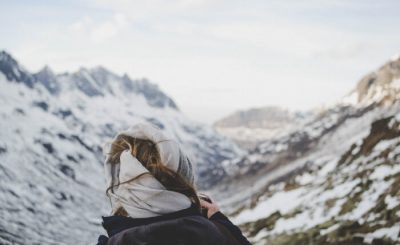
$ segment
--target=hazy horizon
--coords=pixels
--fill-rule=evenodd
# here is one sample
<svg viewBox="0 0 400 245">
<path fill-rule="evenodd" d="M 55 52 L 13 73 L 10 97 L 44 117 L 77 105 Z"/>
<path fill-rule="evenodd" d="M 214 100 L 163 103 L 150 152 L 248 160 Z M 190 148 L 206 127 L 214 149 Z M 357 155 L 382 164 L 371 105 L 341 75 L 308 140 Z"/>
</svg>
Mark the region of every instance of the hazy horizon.
<svg viewBox="0 0 400 245">
<path fill-rule="evenodd" d="M 1 48 L 9 52 L 28 70 L 35 72 L 47 65 L 58 73 L 66 71 L 72 72 L 82 67 L 90 68 L 101 65 L 120 75 L 126 73 L 133 78 L 147 78 L 174 99 L 183 112 L 193 119 L 209 124 L 237 110 L 274 105 L 294 110 L 304 110 L 332 103 L 350 91 L 361 77 L 382 65 L 392 57 L 400 53 L 400 34 L 395 30 L 400 23 L 400 18 L 397 13 L 400 3 L 396 1 L 345 1 L 339 0 L 323 1 L 255 1 L 243 3 L 239 1 L 177 0 L 167 2 L 156 0 L 145 1 L 101 0 L 69 1 L 62 4 L 52 1 L 41 0 L 33 2 L 25 1 L 3 2 L 0 19 L 3 25 L 0 31 L 2 38 Z"/>
</svg>

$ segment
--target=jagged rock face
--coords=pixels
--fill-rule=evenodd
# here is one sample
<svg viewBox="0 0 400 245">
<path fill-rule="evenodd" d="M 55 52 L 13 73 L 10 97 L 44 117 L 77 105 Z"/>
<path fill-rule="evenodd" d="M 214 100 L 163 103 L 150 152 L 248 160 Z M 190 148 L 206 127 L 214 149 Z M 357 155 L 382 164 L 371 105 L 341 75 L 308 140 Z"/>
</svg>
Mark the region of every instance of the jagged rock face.
<svg viewBox="0 0 400 245">
<path fill-rule="evenodd" d="M 9 81 L 13 81 L 19 83 L 23 83 L 27 85 L 28 87 L 32 88 L 35 82 L 35 80 L 33 76 L 24 69 L 18 65 L 18 64 L 9 54 L 4 51 L 0 51 L 0 70 L 1 70 L 3 74 Z"/>
<path fill-rule="evenodd" d="M 59 74 L 57 75 L 47 66 L 34 75 L 32 84 L 36 82 L 43 84 L 46 89 L 53 95 L 58 95 L 62 92 L 68 90 L 79 90 L 89 97 L 104 96 L 107 94 L 118 95 L 121 91 L 124 96 L 132 96 L 132 94 L 139 94 L 145 97 L 148 104 L 152 107 L 166 108 L 167 107 L 177 110 L 179 110 L 175 102 L 159 89 L 157 85 L 150 82 L 146 79 L 133 80 L 126 74 L 120 77 L 103 67 L 98 67 L 91 69 L 82 68 L 78 71 L 71 74 L 69 73 Z M 15 60 L 8 55 L 11 64 L 17 64 Z M 6 70 L 1 69 L 1 71 L 6 72 Z"/>
<path fill-rule="evenodd" d="M 147 80 L 134 80 L 126 76 L 121 77 L 103 68 L 81 69 L 74 73 L 54 74 L 48 67 L 33 75 L 27 72 L 8 54 L 2 53 L 0 71 L 0 120 L 0 167 L 0 244 L 24 244 L 28 243 L 43 244 L 88 244 L 95 243 L 98 235 L 104 233 L 101 227 L 101 215 L 109 215 L 109 202 L 105 195 L 105 183 L 103 175 L 103 157 L 102 146 L 111 140 L 118 131 L 124 130 L 135 123 L 146 121 L 159 126 L 162 130 L 180 143 L 196 165 L 198 173 L 197 182 L 201 189 L 206 189 L 222 180 L 227 173 L 220 162 L 244 153 L 235 144 L 216 133 L 212 128 L 192 121 L 180 112 L 172 99 Z"/>
<path fill-rule="evenodd" d="M 400 181 L 400 104 L 398 88 L 398 60 L 393 60 L 375 72 L 376 76 L 369 86 L 365 87 L 365 79 L 361 80 L 350 96 L 357 99 L 349 102 L 348 98 L 316 114 L 304 122 L 296 129 L 258 144 L 249 154 L 240 158 L 224 162 L 230 176 L 224 180 L 222 184 L 214 189 L 213 193 L 220 193 L 221 206 L 231 214 L 235 216 L 234 221 L 240 224 L 255 244 L 397 244 L 400 240 L 400 194 L 398 190 Z M 358 100 L 358 94 L 364 94 L 362 99 Z"/>
<path fill-rule="evenodd" d="M 159 90 L 158 86 L 155 84 L 150 83 L 147 79 L 141 79 L 136 82 L 132 89 L 134 91 L 137 93 L 143 94 L 146 99 L 151 106 L 158 107 L 170 107 L 174 109 L 178 110 L 178 108 L 174 101 Z M 129 80 L 128 76 L 126 79 Z"/>
<path fill-rule="evenodd" d="M 400 86 L 400 57 L 398 57 L 390 61 L 381 67 L 376 71 L 369 74 L 362 78 L 353 92 L 357 98 L 357 103 L 370 103 L 377 100 L 381 100 L 382 103 L 391 103 L 399 98 Z"/>
<path fill-rule="evenodd" d="M 44 68 L 34 75 L 35 79 L 41 82 L 50 93 L 56 95 L 60 93 L 61 87 L 58 81 L 56 76 L 50 68 L 51 67 L 45 66 Z"/>
</svg>

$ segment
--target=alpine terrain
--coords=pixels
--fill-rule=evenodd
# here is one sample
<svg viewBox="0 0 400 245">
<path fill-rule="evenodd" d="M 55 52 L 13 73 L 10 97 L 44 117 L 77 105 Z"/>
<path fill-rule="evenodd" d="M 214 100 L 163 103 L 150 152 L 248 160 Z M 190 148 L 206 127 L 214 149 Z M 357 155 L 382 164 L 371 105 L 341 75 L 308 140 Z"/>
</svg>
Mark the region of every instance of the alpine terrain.
<svg viewBox="0 0 400 245">
<path fill-rule="evenodd" d="M 308 118 L 294 130 L 287 131 L 258 144 L 245 156 L 223 162 L 229 171 L 230 176 L 213 189 L 213 193 L 218 193 L 223 205 L 252 240 L 256 244 L 400 244 L 400 81 L 400 57 L 389 61 L 377 70 L 365 76 L 350 93 L 341 100 Z"/>
<path fill-rule="evenodd" d="M 312 112 L 303 113 L 299 112 L 292 112 L 286 109 L 281 108 L 277 106 L 267 106 L 269 107 L 257 108 L 253 108 L 246 110 L 241 110 L 233 113 L 215 122 L 213 126 L 218 132 L 234 140 L 241 146 L 247 149 L 250 149 L 254 147 L 259 143 L 272 138 L 279 136 L 281 133 L 286 134 L 290 131 L 295 130 L 303 121 L 312 116 Z"/>
<path fill-rule="evenodd" d="M 220 162 L 242 155 L 243 151 L 228 139 L 219 135 L 210 127 L 192 121 L 183 114 L 173 100 L 152 83 L 145 79 L 132 79 L 127 75 L 119 76 L 102 67 L 90 69 L 83 68 L 73 73 L 56 74 L 47 66 L 37 73 L 32 73 L 23 68 L 10 54 L 3 51 L 0 54 L 0 215 L 0 244 L 94 244 L 97 240 L 98 235 L 104 233 L 101 223 L 101 216 L 110 214 L 109 200 L 106 198 L 102 146 L 111 140 L 118 131 L 126 129 L 134 123 L 148 121 L 158 126 L 167 134 L 180 142 L 196 164 L 198 176 L 197 182 L 201 189 L 206 189 L 222 180 L 227 174 Z"/>
</svg>

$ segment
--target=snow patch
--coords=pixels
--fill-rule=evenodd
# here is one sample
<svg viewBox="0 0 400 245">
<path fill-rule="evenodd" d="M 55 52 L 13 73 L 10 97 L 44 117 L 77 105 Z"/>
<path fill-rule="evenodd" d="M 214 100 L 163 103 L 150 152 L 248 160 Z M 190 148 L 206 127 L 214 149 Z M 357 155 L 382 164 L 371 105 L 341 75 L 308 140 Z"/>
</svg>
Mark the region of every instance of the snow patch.
<svg viewBox="0 0 400 245">
<path fill-rule="evenodd" d="M 385 237 L 389 238 L 394 241 L 397 241 L 400 231 L 400 223 L 398 223 L 388 228 L 383 228 L 376 230 L 372 233 L 367 234 L 365 237 L 365 242 L 370 243 L 371 243 L 374 238 L 381 238 Z"/>
</svg>

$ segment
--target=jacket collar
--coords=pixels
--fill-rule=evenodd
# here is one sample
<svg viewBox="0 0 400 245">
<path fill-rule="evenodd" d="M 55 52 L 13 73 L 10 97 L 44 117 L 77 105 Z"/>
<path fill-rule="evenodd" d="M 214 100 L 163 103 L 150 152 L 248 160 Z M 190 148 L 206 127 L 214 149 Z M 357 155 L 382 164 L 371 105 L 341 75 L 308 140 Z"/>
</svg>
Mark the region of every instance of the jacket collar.
<svg viewBox="0 0 400 245">
<path fill-rule="evenodd" d="M 145 225 L 161 221 L 169 220 L 183 217 L 197 215 L 202 215 L 196 205 L 192 204 L 191 207 L 171 213 L 160 216 L 145 218 L 134 218 L 116 215 L 110 216 L 102 216 L 103 221 L 102 224 L 108 235 L 110 237 L 126 229 L 132 228 L 138 226 Z"/>
</svg>

